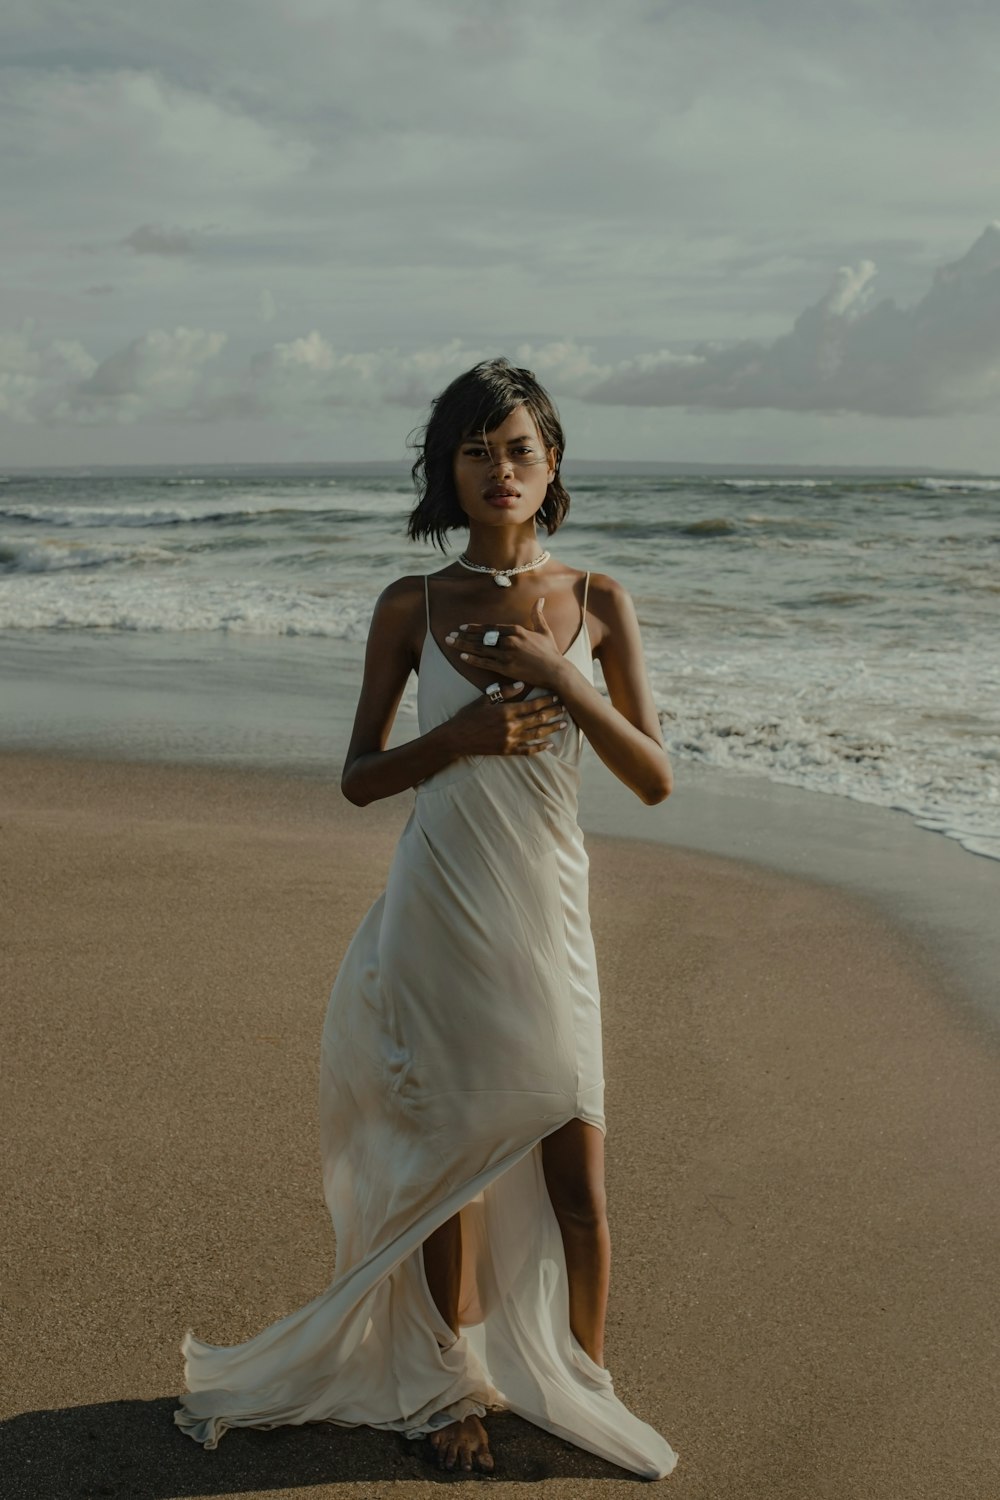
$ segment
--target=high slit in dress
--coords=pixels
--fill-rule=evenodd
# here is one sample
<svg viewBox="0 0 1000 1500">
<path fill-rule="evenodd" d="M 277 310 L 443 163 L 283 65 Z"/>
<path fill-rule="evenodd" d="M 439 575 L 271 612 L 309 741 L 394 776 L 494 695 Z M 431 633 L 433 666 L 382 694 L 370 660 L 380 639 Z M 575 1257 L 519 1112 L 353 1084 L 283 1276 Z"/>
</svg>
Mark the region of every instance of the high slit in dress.
<svg viewBox="0 0 1000 1500">
<path fill-rule="evenodd" d="M 507 1408 L 556 1435 L 648 1478 L 669 1474 L 677 1457 L 664 1438 L 616 1399 L 608 1372 L 590 1359 L 570 1331 L 567 1275 L 562 1239 L 543 1176 L 541 1140 L 576 1117 L 605 1130 L 599 989 L 588 907 L 588 861 L 576 815 L 583 734 L 571 719 L 540 755 L 463 757 L 419 784 L 382 893 L 357 928 L 333 984 L 321 1040 L 320 1139 L 324 1190 L 336 1238 L 336 1272 L 325 1292 L 241 1345 L 212 1346 L 188 1331 L 182 1343 L 187 1387 L 174 1421 L 195 1440 L 213 1449 L 226 1429 L 324 1421 L 397 1430 L 415 1438 L 471 1413 Z M 418 677 L 418 731 L 425 735 L 482 692 L 448 661 L 433 634 L 425 578 L 426 629 Z M 464 1265 L 457 1338 L 438 1312 L 426 1281 L 421 1242 L 459 1211 Z M 564 656 L 593 682 L 592 652 L 586 622 L 587 574 L 579 630 Z"/>
</svg>

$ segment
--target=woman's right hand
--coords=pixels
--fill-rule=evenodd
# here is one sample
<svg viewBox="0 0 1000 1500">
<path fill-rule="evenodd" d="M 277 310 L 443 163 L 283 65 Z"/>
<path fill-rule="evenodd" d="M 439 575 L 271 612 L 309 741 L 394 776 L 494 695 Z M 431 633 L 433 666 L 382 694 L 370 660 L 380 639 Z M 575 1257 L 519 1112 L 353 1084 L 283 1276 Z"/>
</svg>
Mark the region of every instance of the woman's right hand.
<svg viewBox="0 0 1000 1500">
<path fill-rule="evenodd" d="M 450 742 L 457 756 L 509 755 L 532 755 L 551 748 L 551 736 L 567 725 L 569 716 L 556 695 L 550 694 L 517 702 L 505 701 L 523 688 L 505 684 L 502 688 L 505 702 L 494 702 L 484 695 L 462 708 L 446 722 Z"/>
</svg>

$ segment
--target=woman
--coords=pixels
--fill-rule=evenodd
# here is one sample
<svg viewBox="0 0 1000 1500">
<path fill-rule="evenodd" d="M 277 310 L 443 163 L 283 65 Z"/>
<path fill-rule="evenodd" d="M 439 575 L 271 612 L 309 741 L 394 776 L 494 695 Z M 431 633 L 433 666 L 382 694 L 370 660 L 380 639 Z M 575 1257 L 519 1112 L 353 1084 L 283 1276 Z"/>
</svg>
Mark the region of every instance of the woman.
<svg viewBox="0 0 1000 1500">
<path fill-rule="evenodd" d="M 320 1106 L 324 1186 L 337 1240 L 337 1271 L 327 1292 L 243 1345 L 218 1349 L 187 1334 L 183 1344 L 189 1390 L 174 1418 L 194 1439 L 214 1448 L 226 1428 L 325 1420 L 425 1435 L 442 1467 L 494 1469 L 483 1417 L 500 1406 L 648 1478 L 669 1473 L 677 1459 L 667 1442 L 617 1401 L 602 1359 L 610 1257 L 603 1180 L 604 1123 L 599 993 L 587 901 L 587 858 L 575 814 L 583 737 L 618 777 L 649 805 L 670 794 L 671 774 L 645 672 L 637 621 L 629 595 L 608 576 L 580 574 L 538 548 L 537 524 L 554 533 L 570 506 L 559 476 L 564 437 L 551 400 L 529 372 L 494 359 L 459 376 L 435 402 L 414 473 L 419 499 L 407 526 L 414 539 L 468 528 L 465 552 L 432 577 L 404 577 L 384 590 L 374 611 L 358 710 L 341 784 L 358 806 L 415 787 L 417 795 L 382 894 L 360 924 L 334 982 L 323 1035 Z M 385 744 L 410 670 L 418 672 L 419 737 L 389 750 Z M 600 659 L 611 702 L 593 686 L 592 655 Z"/>
</svg>

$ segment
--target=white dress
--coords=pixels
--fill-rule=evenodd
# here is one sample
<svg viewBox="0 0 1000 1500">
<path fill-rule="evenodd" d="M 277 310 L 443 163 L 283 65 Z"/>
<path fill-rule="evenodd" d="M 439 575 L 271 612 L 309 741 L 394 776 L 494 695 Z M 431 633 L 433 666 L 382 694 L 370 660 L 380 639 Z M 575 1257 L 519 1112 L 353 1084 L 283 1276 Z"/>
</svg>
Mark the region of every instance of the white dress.
<svg viewBox="0 0 1000 1500">
<path fill-rule="evenodd" d="M 333 983 L 321 1044 L 320 1119 L 324 1188 L 336 1238 L 336 1275 L 322 1294 L 241 1345 L 214 1347 L 188 1331 L 182 1343 L 187 1387 L 174 1421 L 194 1439 L 213 1449 L 227 1428 L 325 1421 L 423 1434 L 469 1413 L 505 1407 L 558 1436 L 648 1478 L 665 1476 L 677 1461 L 667 1441 L 615 1398 L 609 1373 L 590 1359 L 569 1330 L 567 1274 L 561 1235 L 544 1181 L 540 1142 L 576 1116 L 605 1130 L 599 989 L 588 909 L 588 861 L 576 815 L 583 734 L 572 720 L 552 737 L 555 749 L 531 757 L 464 757 L 419 785 L 382 894 L 360 923 Z M 448 661 L 430 629 L 430 601 L 417 685 L 420 734 L 444 722 L 482 692 Z M 463 1273 L 459 1337 L 443 1321 L 428 1289 L 421 1246 L 428 1234 L 461 1210 Z M 587 574 L 580 627 L 565 656 L 593 681 L 592 653 L 586 623 Z"/>
</svg>

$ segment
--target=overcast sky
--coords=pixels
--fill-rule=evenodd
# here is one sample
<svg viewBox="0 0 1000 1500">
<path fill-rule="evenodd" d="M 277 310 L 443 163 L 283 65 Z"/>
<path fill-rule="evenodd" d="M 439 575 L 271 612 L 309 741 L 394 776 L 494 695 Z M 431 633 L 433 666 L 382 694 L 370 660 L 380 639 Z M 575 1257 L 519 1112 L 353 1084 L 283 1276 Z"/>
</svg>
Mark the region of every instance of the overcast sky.
<svg viewBox="0 0 1000 1500">
<path fill-rule="evenodd" d="M 1000 468 L 1000 7 L 982 0 L 730 0 L 489 0 L 6 0 L 0 25 L 0 176 L 5 261 L 0 300 L 0 464 L 395 459 L 441 385 L 479 358 L 501 352 L 535 369 L 561 405 L 571 455 L 589 458 L 901 464 Z"/>
</svg>

